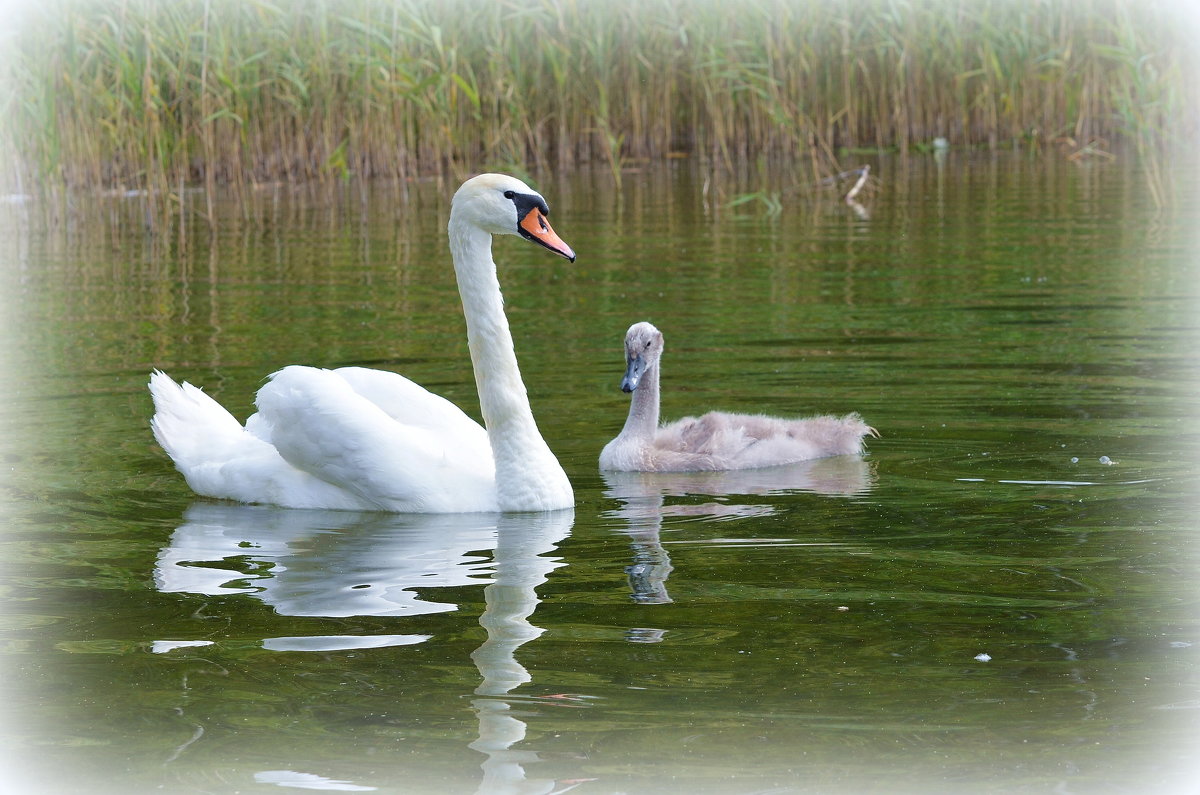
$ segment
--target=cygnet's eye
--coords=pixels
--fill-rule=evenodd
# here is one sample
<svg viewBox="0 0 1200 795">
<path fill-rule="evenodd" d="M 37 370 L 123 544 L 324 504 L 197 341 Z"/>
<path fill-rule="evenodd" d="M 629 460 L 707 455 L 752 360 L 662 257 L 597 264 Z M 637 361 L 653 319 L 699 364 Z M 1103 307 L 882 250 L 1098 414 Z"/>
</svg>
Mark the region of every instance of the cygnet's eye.
<svg viewBox="0 0 1200 795">
<path fill-rule="evenodd" d="M 647 349 L 650 349 L 652 345 L 652 343 L 651 341 L 647 341 L 645 345 L 646 350 Z"/>
<path fill-rule="evenodd" d="M 507 190 L 502 194 L 505 198 L 510 200 L 514 198 L 515 192 L 511 190 Z"/>
</svg>

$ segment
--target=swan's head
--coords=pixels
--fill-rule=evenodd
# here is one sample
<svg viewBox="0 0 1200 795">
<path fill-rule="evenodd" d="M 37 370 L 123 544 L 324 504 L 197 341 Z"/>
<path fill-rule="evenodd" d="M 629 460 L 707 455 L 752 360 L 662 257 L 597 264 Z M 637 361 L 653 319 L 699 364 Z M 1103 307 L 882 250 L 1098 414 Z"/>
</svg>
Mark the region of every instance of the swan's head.
<svg viewBox="0 0 1200 795">
<path fill-rule="evenodd" d="M 663 336 L 657 328 L 648 322 L 639 322 L 629 327 L 625 339 L 625 352 L 627 367 L 621 383 L 621 389 L 627 393 L 634 392 L 646 372 L 657 365 L 663 349 Z"/>
<path fill-rule="evenodd" d="M 547 219 L 549 208 L 544 198 L 519 179 L 501 174 L 482 174 L 467 180 L 458 190 L 452 199 L 450 222 L 452 227 L 457 223 L 470 224 L 491 234 L 519 235 L 543 246 L 573 262 L 576 258 L 574 252 L 551 228 Z"/>
</svg>

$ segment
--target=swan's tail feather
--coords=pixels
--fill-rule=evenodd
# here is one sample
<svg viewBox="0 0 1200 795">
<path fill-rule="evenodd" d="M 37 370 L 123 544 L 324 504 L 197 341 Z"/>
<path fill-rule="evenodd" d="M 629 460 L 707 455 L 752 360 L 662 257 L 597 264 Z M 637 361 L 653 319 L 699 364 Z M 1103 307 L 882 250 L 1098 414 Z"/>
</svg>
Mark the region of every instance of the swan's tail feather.
<svg viewBox="0 0 1200 795">
<path fill-rule="evenodd" d="M 805 422 L 811 423 L 811 437 L 818 442 L 823 455 L 862 454 L 864 447 L 864 438 L 869 435 L 878 437 L 878 432 L 866 423 L 858 413 L 853 412 L 840 417 L 828 415 L 811 418 Z"/>
<path fill-rule="evenodd" d="M 180 384 L 161 371 L 155 369 L 150 376 L 149 386 L 155 409 L 151 424 L 155 438 L 185 475 L 196 467 L 216 460 L 227 454 L 231 444 L 236 444 L 244 435 L 244 429 L 231 414 L 203 391 L 187 382 Z"/>
<path fill-rule="evenodd" d="M 861 455 L 864 450 L 864 437 L 878 433 L 856 413 L 850 413 L 843 416 L 829 415 L 814 416 L 802 419 L 781 421 L 787 436 L 795 442 L 796 450 L 803 453 L 796 460 L 841 455 Z"/>
</svg>

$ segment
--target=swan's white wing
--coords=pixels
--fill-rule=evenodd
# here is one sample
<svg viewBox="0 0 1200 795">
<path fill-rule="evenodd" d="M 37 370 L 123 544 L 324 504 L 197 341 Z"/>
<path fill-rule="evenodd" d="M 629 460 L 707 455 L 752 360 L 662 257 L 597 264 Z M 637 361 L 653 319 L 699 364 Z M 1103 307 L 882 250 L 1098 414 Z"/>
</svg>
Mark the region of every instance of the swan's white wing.
<svg viewBox="0 0 1200 795">
<path fill-rule="evenodd" d="M 405 377 L 394 372 L 358 367 L 344 367 L 332 371 L 342 378 L 359 394 L 372 402 L 393 419 L 401 424 L 430 430 L 469 440 L 481 449 L 485 447 L 490 451 L 485 429 L 452 402 L 424 388 Z"/>
<path fill-rule="evenodd" d="M 462 512 L 496 510 L 494 465 L 486 431 L 450 403 L 396 374 L 348 367 L 348 372 L 295 366 L 278 371 L 259 392 L 256 401 L 260 414 L 247 424 L 255 433 L 268 439 L 284 460 L 297 469 L 354 494 L 380 509 L 410 512 Z"/>
<path fill-rule="evenodd" d="M 301 508 L 368 509 L 374 507 L 359 497 L 293 467 L 284 460 L 270 443 L 243 428 L 232 415 L 209 396 L 188 382 L 178 384 L 161 371 L 155 371 L 150 378 L 150 389 L 156 411 L 151 423 L 155 437 L 171 457 L 191 488 L 200 495 L 244 502 L 267 502 Z"/>
</svg>

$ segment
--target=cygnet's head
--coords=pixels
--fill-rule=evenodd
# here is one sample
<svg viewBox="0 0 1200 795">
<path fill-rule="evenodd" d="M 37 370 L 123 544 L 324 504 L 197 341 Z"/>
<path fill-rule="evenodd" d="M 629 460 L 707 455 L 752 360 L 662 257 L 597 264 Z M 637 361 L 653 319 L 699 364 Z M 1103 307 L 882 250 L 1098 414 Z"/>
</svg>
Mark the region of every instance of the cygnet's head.
<svg viewBox="0 0 1200 795">
<path fill-rule="evenodd" d="M 548 223 L 549 208 L 544 198 L 519 179 L 503 174 L 488 173 L 476 176 L 463 183 L 453 197 L 450 218 L 451 228 L 457 223 L 470 224 L 491 234 L 519 235 L 543 246 L 573 262 L 576 256 L 571 247 L 561 240 Z"/>
<path fill-rule="evenodd" d="M 621 389 L 627 393 L 634 392 L 645 373 L 657 365 L 663 349 L 663 335 L 657 328 L 648 322 L 637 322 L 628 329 L 625 339 L 625 352 L 627 367 L 621 383 Z"/>
</svg>

